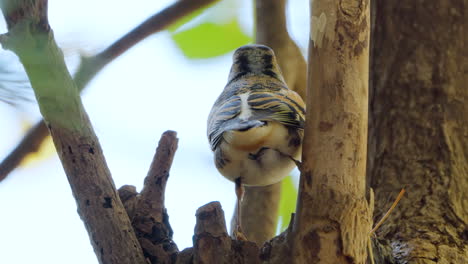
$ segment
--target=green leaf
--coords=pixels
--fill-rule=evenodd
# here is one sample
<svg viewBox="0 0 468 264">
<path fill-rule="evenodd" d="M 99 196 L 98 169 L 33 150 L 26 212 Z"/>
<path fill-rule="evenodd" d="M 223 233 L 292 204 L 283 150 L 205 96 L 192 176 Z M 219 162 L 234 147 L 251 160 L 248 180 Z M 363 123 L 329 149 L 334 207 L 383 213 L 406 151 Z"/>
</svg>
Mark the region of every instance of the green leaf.
<svg viewBox="0 0 468 264">
<path fill-rule="evenodd" d="M 281 224 L 280 228 L 280 232 L 284 231 L 288 226 L 291 218 L 291 214 L 295 211 L 298 192 L 295 186 L 293 181 L 292 176 L 287 176 L 282 182 L 282 187 L 280 203 L 279 208 L 279 219 Z"/>
<path fill-rule="evenodd" d="M 184 31 L 178 32 L 173 34 L 172 37 L 176 44 L 183 52 L 185 56 L 192 59 L 209 58 L 222 55 L 240 46 L 250 43 L 253 39 L 244 33 L 241 29 L 237 20 L 238 19 L 232 19 L 229 23 L 223 24 L 218 24 L 210 22 L 206 22 Z"/>
</svg>

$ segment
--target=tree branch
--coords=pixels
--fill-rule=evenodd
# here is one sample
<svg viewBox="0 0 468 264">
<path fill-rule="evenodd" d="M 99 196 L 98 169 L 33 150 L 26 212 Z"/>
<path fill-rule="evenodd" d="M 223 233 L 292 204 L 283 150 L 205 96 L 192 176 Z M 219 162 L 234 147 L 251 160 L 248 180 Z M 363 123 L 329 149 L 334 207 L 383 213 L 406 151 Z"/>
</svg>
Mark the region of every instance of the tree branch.
<svg viewBox="0 0 468 264">
<path fill-rule="evenodd" d="M 195 227 L 194 250 L 195 248 L 194 263 L 215 263 L 219 262 L 224 263 L 220 258 L 224 256 L 228 256 L 231 248 L 231 239 L 227 232 L 226 225 L 224 217 L 224 213 L 219 202 L 213 202 L 199 208 L 196 213 L 197 222 Z"/>
<path fill-rule="evenodd" d="M 219 202 L 212 202 L 199 208 L 196 213 L 197 220 L 193 238 L 194 246 L 179 252 L 176 245 L 172 240 L 172 231 L 169 223 L 164 204 L 165 188 L 173 158 L 177 147 L 176 133 L 172 131 L 166 131 L 162 136 L 148 174 L 141 194 L 137 193 L 134 186 L 124 185 L 119 190 L 119 194 L 131 219 L 134 228 L 147 260 L 151 263 L 174 263 L 179 264 L 202 263 L 210 264 L 225 263 L 260 263 L 260 254 L 259 249 L 254 242 L 233 240 L 227 233 L 224 213 Z"/>
<path fill-rule="evenodd" d="M 84 109 L 76 86 L 67 70 L 63 56 L 54 39 L 53 34 L 47 20 L 47 0 L 12 0 L 2 2 L 2 10 L 7 22 L 9 32 L 0 36 L 0 41 L 3 47 L 11 50 L 17 54 L 27 73 L 36 96 L 41 112 L 50 131 L 56 148 L 76 200 L 79 214 L 84 222 L 96 255 L 100 263 L 146 263 L 143 253 L 124 208 L 118 196 L 99 143 Z"/>
<path fill-rule="evenodd" d="M 18 145 L 10 152 L 0 164 L 0 182 L 6 178 L 10 172 L 14 170 L 23 160 L 28 154 L 33 153 L 39 151 L 40 147 L 44 140 L 49 134 L 49 132 L 43 121 L 41 120 L 31 128 L 29 130 Z"/>
<path fill-rule="evenodd" d="M 278 0 L 274 1 L 264 0 L 256 0 L 256 43 L 266 45 L 272 48 L 275 53 L 283 75 L 289 88 L 295 91 L 305 100 L 306 98 L 306 76 L 307 65 L 305 59 L 296 43 L 292 40 L 287 30 L 286 21 L 286 0 Z"/>
<path fill-rule="evenodd" d="M 281 182 L 272 185 L 256 187 L 250 186 L 245 186 L 245 191 L 241 206 L 241 213 L 242 219 L 241 221 L 243 230 L 249 240 L 256 242 L 259 247 L 274 236 L 277 228 L 278 210 L 281 191 Z M 235 228 L 237 216 L 237 210 L 235 210 L 231 222 L 231 233 Z"/>
<path fill-rule="evenodd" d="M 209 264 L 226 263 L 248 263 L 257 264 L 261 263 L 259 255 L 259 250 L 255 243 L 247 241 L 242 241 L 232 240 L 230 236 L 227 233 L 226 224 L 224 218 L 224 213 L 219 202 L 213 202 L 198 208 L 196 215 L 197 219 L 194 238 L 193 259 L 186 263 L 205 263 Z"/>
<path fill-rule="evenodd" d="M 164 203 L 165 189 L 173 159 L 177 148 L 178 140 L 174 131 L 166 131 L 162 136 L 149 170 L 144 182 L 144 186 L 136 203 L 132 219 L 132 223 L 138 239 L 143 249 L 145 256 L 153 263 L 174 263 L 178 252 L 178 248 L 172 240 L 173 231 L 169 223 Z"/>
<path fill-rule="evenodd" d="M 180 0 L 175 2 L 175 3 L 149 18 L 98 54 L 91 57 L 82 57 L 82 61 L 74 79 L 81 91 L 88 83 L 103 67 L 116 58 L 147 37 L 164 29 L 181 18 L 200 8 L 204 7 L 219 0 Z"/>
<path fill-rule="evenodd" d="M 106 65 L 139 42 L 149 36 L 162 30 L 179 19 L 198 9 L 206 6 L 219 0 L 181 0 L 154 15 L 132 30 L 111 45 L 102 52 L 91 57 L 83 57 L 80 65 L 74 77 L 74 79 L 79 91 L 83 90 L 92 78 L 98 74 Z M 30 153 L 36 152 L 47 135 L 49 134 L 45 125 L 42 120 L 35 125 L 4 160 L 0 163 L 0 181 L 6 178 L 9 173 L 20 164 L 23 159 Z"/>
</svg>

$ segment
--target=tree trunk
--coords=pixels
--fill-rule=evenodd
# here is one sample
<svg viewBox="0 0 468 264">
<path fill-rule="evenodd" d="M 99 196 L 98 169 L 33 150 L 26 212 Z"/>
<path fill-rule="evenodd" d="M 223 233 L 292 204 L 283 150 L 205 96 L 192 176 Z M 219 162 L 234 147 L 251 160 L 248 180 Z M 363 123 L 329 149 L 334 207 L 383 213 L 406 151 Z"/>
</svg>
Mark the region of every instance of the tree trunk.
<svg viewBox="0 0 468 264">
<path fill-rule="evenodd" d="M 293 248 L 292 255 L 296 263 L 366 263 L 366 247 L 371 226 L 371 211 L 365 196 L 366 190 L 365 178 L 367 145 L 368 71 L 370 20 L 369 1 L 329 1 L 313 0 L 311 4 L 311 40 L 309 44 L 309 68 L 307 100 L 307 113 L 298 206 L 293 229 Z"/>
<path fill-rule="evenodd" d="M 375 194 L 375 219 L 379 219 L 401 188 L 406 187 L 407 193 L 391 216 L 377 232 L 378 236 L 391 246 L 395 263 L 468 263 L 468 191 L 468 88 L 468 58 L 466 38 L 468 34 L 467 1 L 462 0 L 421 2 L 411 0 L 395 1 L 375 0 L 371 72 L 369 149 L 368 164 L 368 175 Z"/>
</svg>

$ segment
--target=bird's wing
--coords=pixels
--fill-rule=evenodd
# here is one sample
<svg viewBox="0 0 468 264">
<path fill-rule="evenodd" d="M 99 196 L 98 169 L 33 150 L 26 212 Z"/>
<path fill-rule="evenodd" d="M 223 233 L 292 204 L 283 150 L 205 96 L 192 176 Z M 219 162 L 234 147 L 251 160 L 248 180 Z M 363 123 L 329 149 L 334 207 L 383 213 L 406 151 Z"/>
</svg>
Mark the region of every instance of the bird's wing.
<svg viewBox="0 0 468 264">
<path fill-rule="evenodd" d="M 298 94 L 288 89 L 282 89 L 274 92 L 264 91 L 259 91 L 249 92 L 247 102 L 251 111 L 251 115 L 247 120 L 239 118 L 242 107 L 242 98 L 238 95 L 232 95 L 217 102 L 211 110 L 208 121 L 208 128 L 207 132 L 210 144 L 212 150 L 215 150 L 223 138 L 223 133 L 230 130 L 238 130 L 247 129 L 264 125 L 264 121 L 276 121 L 287 126 L 302 129 L 304 126 L 305 110 L 303 101 Z"/>
<path fill-rule="evenodd" d="M 212 151 L 217 147 L 220 142 L 222 135 L 225 131 L 224 127 L 226 122 L 233 119 L 240 114 L 241 108 L 241 98 L 236 95 L 232 95 L 232 96 L 223 100 L 218 104 L 218 103 L 214 105 L 209 115 L 208 122 L 207 132 Z"/>
<path fill-rule="evenodd" d="M 262 91 L 249 93 L 248 103 L 253 113 L 252 118 L 265 121 L 276 121 L 285 125 L 286 126 L 302 129 L 304 128 L 305 116 L 305 104 L 299 95 L 293 91 L 288 89 L 281 89 L 280 91 L 270 92 Z"/>
</svg>

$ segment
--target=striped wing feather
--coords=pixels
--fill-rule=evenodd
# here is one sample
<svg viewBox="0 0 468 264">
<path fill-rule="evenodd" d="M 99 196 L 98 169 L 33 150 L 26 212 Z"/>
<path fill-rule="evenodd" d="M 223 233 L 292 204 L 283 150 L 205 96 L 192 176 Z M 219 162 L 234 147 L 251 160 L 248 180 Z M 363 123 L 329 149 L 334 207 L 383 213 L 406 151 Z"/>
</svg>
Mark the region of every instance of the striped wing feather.
<svg viewBox="0 0 468 264">
<path fill-rule="evenodd" d="M 222 138 L 222 134 L 226 131 L 225 127 L 230 124 L 227 121 L 232 120 L 240 114 L 241 106 L 241 100 L 239 96 L 232 96 L 220 104 L 215 104 L 210 113 L 208 121 L 208 136 L 212 151 L 216 148 L 220 142 Z"/>
<path fill-rule="evenodd" d="M 284 89 L 276 93 L 265 92 L 254 92 L 250 94 L 248 101 L 251 108 L 254 114 L 253 118 L 264 121 L 276 121 L 288 126 L 301 129 L 304 127 L 305 113 L 304 103 L 298 94 L 288 89 Z"/>
<path fill-rule="evenodd" d="M 296 93 L 288 89 L 281 89 L 280 91 L 274 92 L 259 91 L 251 92 L 248 98 L 248 103 L 252 111 L 252 115 L 247 122 L 243 121 L 242 125 L 250 125 L 254 126 L 261 121 L 276 121 L 286 126 L 303 129 L 304 125 L 305 113 L 304 104 L 300 96 Z M 216 149 L 222 139 L 223 133 L 228 130 L 239 129 L 240 121 L 238 117 L 241 111 L 241 100 L 239 96 L 234 95 L 219 104 L 215 104 L 209 116 L 208 125 L 208 136 L 212 150 Z"/>
</svg>

